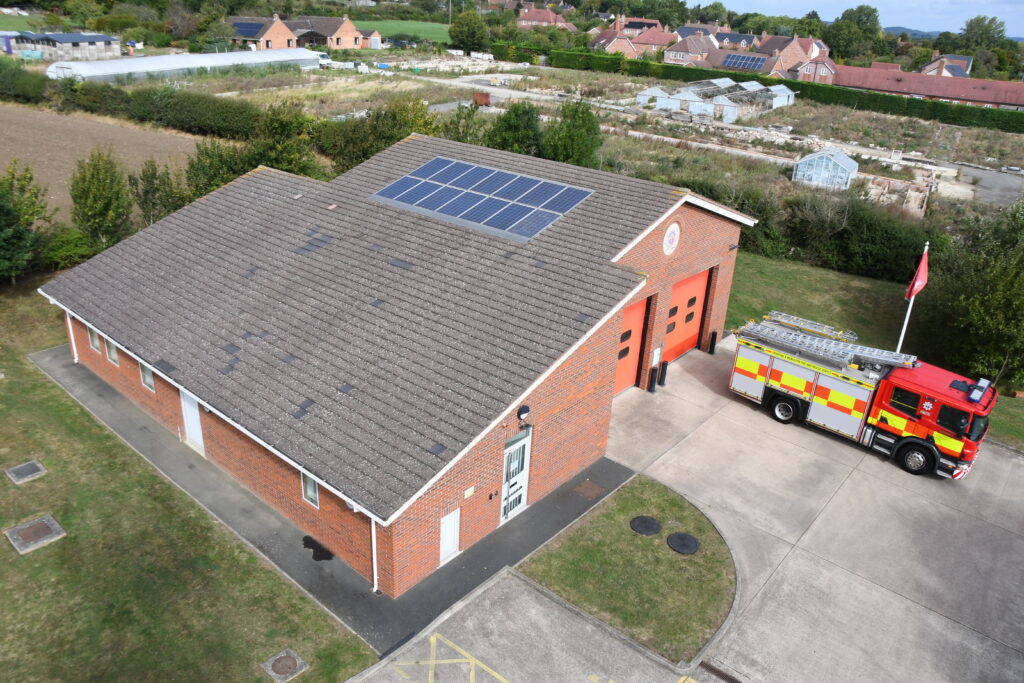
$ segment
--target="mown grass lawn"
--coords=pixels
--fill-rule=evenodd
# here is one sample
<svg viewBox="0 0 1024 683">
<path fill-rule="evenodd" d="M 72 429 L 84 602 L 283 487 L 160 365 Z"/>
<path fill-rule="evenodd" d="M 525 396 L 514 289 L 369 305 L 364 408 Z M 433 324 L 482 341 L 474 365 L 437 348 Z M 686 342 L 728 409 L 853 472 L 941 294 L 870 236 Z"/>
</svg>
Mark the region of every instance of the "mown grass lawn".
<svg viewBox="0 0 1024 683">
<path fill-rule="evenodd" d="M 726 325 L 730 330 L 740 326 L 748 319 L 757 319 L 771 310 L 777 310 L 823 322 L 856 332 L 862 344 L 884 348 L 895 348 L 906 310 L 905 285 L 845 274 L 796 262 L 775 260 L 742 252 L 738 254 Z M 1024 400 L 1002 397 L 993 414 L 990 433 L 993 438 L 1009 445 L 1024 448 Z M 905 346 L 906 351 L 914 353 L 912 346 Z"/>
<path fill-rule="evenodd" d="M 449 41 L 448 25 L 429 22 L 406 20 L 360 20 L 355 23 L 360 30 L 376 30 L 385 38 L 398 34 L 404 34 L 416 36 L 419 40 L 428 40 L 439 43 Z"/>
<path fill-rule="evenodd" d="M 32 30 L 29 21 L 34 17 L 26 16 L 15 16 L 0 14 L 0 30 L 21 31 L 28 31 Z"/>
<path fill-rule="evenodd" d="M 603 502 L 519 568 L 525 574 L 591 614 L 624 632 L 631 638 L 672 661 L 691 660 L 725 620 L 735 594 L 735 569 L 729 549 L 710 521 L 692 505 L 666 487 L 640 475 Z M 665 542 L 668 535 L 675 532 L 691 533 L 701 541 L 701 547 L 695 555 L 683 556 L 671 550 Z M 660 520 L 663 529 L 654 536 L 641 536 L 630 529 L 629 522 L 636 515 L 648 515 Z"/>
<path fill-rule="evenodd" d="M 288 646 L 312 664 L 302 680 L 341 681 L 377 659 L 365 643 L 337 623 L 100 424 L 24 358 L 27 353 L 65 342 L 60 313 L 34 292 L 42 278 L 13 287 L 0 285 L 0 369 L 7 377 L 0 381 L 0 465 L 8 467 L 37 457 L 50 472 L 42 478 L 16 487 L 5 477 L 0 478 L 0 523 L 4 529 L 49 511 L 66 528 L 68 537 L 21 557 L 0 537 L 0 584 L 5 588 L 0 610 L 0 662 L 4 680 L 175 680 L 206 681 L 267 680 L 258 664 Z"/>
</svg>

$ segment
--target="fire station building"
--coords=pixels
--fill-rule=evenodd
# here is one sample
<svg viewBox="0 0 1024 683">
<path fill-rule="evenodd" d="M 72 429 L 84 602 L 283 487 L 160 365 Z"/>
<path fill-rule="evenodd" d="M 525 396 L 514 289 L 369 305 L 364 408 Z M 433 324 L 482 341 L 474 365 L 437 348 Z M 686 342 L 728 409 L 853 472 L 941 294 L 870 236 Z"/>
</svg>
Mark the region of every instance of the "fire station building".
<svg viewBox="0 0 1024 683">
<path fill-rule="evenodd" d="M 73 358 L 154 416 L 198 452 L 221 467 L 390 596 L 397 596 L 604 455 L 614 395 L 651 382 L 650 369 L 696 348 L 707 350 L 722 332 L 741 226 L 755 223 L 747 216 L 672 186 L 414 134 L 329 183 L 260 167 L 45 284 L 40 293 L 64 310 Z"/>
</svg>

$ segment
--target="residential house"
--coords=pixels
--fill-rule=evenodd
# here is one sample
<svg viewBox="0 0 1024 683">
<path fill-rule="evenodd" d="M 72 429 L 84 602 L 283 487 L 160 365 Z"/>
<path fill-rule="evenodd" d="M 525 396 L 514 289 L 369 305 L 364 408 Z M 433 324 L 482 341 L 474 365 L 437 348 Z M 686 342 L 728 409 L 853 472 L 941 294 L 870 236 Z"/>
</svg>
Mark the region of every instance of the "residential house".
<svg viewBox="0 0 1024 683">
<path fill-rule="evenodd" d="M 384 45 L 382 37 L 378 31 L 370 29 L 361 29 L 359 32 L 361 36 L 361 47 L 368 49 L 383 49 Z"/>
<path fill-rule="evenodd" d="M 577 29 L 571 22 L 565 21 L 562 16 L 548 9 L 522 9 L 517 20 L 517 25 L 520 29 L 527 30 L 539 27 L 553 26 L 559 29 L 567 30 L 574 33 Z"/>
<path fill-rule="evenodd" d="M 1024 110 L 1024 83 L 1017 81 L 1001 81 L 972 78 L 945 78 L 921 73 L 894 71 L 839 65 L 836 69 L 835 84 L 840 86 L 927 99 L 935 99 L 948 102 L 1009 109 Z"/>
<path fill-rule="evenodd" d="M 744 34 L 724 31 L 720 31 L 714 34 L 715 39 L 721 49 L 731 49 L 740 50 L 757 49 L 760 43 L 759 38 L 752 34 Z"/>
<path fill-rule="evenodd" d="M 656 28 L 660 30 L 664 30 L 664 28 L 659 20 L 641 18 L 618 16 L 614 20 L 612 24 L 612 28 L 625 34 L 630 37 L 635 37 L 652 28 Z"/>
<path fill-rule="evenodd" d="M 305 47 L 309 45 L 323 46 L 333 49 L 359 49 L 364 47 L 362 35 L 355 25 L 345 14 L 341 17 L 299 16 L 284 22 L 287 27 L 295 34 L 297 47 Z"/>
<path fill-rule="evenodd" d="M 601 32 L 588 44 L 593 49 L 602 50 L 608 53 L 618 53 L 623 54 L 625 58 L 630 59 L 637 58 L 643 51 L 631 41 L 631 37 L 616 29 L 612 28 Z"/>
<path fill-rule="evenodd" d="M 963 78 L 969 78 L 970 71 L 973 64 L 973 58 L 968 56 L 948 54 L 935 57 L 929 62 L 920 68 L 919 72 L 926 75 Z"/>
<path fill-rule="evenodd" d="M 117 58 L 121 57 L 120 42 L 118 38 L 103 34 L 89 33 L 44 33 L 20 32 L 10 41 L 12 50 L 25 58 L 38 59 L 50 61 L 99 60 Z"/>
<path fill-rule="evenodd" d="M 233 44 L 246 46 L 254 50 L 293 48 L 297 46 L 297 39 L 295 34 L 275 12 L 271 18 L 235 16 L 228 17 L 225 22 L 235 30 L 235 35 L 229 40 Z"/>
<path fill-rule="evenodd" d="M 819 55 L 805 62 L 798 64 L 792 68 L 790 78 L 802 81 L 829 84 L 834 84 L 837 65 L 825 54 L 819 54 Z"/>
<path fill-rule="evenodd" d="M 695 60 L 706 60 L 708 54 L 717 49 L 717 44 L 714 38 L 699 31 L 687 36 L 665 49 L 664 62 L 674 64 L 693 64 Z"/>
<path fill-rule="evenodd" d="M 757 49 L 759 53 L 771 55 L 780 57 L 782 70 L 787 71 L 820 55 L 828 56 L 830 51 L 822 41 L 811 38 L 801 38 L 797 35 L 791 36 L 771 36 L 762 32 Z"/>
<path fill-rule="evenodd" d="M 673 32 L 666 31 L 657 27 L 652 27 L 632 38 L 632 42 L 641 53 L 650 52 L 658 52 L 678 42 L 678 36 Z"/>
<path fill-rule="evenodd" d="M 844 190 L 850 187 L 858 171 L 858 163 L 835 147 L 827 146 L 821 150 L 805 156 L 796 163 L 792 176 L 793 180 L 801 183 L 834 190 Z"/>
<path fill-rule="evenodd" d="M 708 23 L 694 22 L 687 22 L 680 27 L 677 31 L 683 29 L 689 29 L 701 31 L 707 35 L 714 35 L 720 32 L 730 33 L 732 30 L 730 24 L 719 24 L 717 21 Z"/>
<path fill-rule="evenodd" d="M 412 135 L 328 183 L 261 166 L 44 284 L 39 292 L 64 312 L 72 359 L 151 414 L 183 442 L 250 489 L 363 577 L 368 602 L 397 597 L 603 457 L 615 395 L 641 392 L 657 380 L 648 370 L 697 349 L 710 352 L 723 332 L 740 231 L 756 220 L 702 197 L 669 185 L 420 135 Z"/>
</svg>

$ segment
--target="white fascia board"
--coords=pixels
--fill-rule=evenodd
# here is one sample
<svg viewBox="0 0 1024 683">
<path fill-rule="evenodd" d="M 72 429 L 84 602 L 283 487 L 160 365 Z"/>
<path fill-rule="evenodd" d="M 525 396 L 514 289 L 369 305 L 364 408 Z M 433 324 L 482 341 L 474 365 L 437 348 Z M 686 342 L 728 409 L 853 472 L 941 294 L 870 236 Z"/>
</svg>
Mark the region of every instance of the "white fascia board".
<svg viewBox="0 0 1024 683">
<path fill-rule="evenodd" d="M 611 261 L 616 263 L 660 225 L 663 221 L 680 208 L 684 204 L 688 203 L 738 222 L 749 227 L 755 225 L 758 220 L 718 205 L 701 197 L 686 193 L 671 208 L 664 213 L 613 257 Z"/>
<path fill-rule="evenodd" d="M 526 398 L 558 368 L 598 330 L 640 292 L 647 283 L 647 278 L 641 282 L 620 301 L 532 383 L 525 390 L 464 448 L 394 513 L 388 519 L 384 525 L 390 525 L 449 471 L 472 449 L 515 410 Z"/>
<path fill-rule="evenodd" d="M 83 318 L 40 289 L 36 289 L 38 293 L 45 297 L 50 303 L 59 307 L 72 317 L 77 319 L 87 326 L 95 330 L 137 362 L 144 364 L 171 385 L 193 397 L 205 409 L 236 429 L 280 459 L 312 479 L 336 496 L 351 506 L 355 512 L 363 513 L 372 520 L 387 527 L 387 524 L 360 504 L 273 447 L 181 385 L 177 382 L 133 353 L 100 329 Z"/>
</svg>

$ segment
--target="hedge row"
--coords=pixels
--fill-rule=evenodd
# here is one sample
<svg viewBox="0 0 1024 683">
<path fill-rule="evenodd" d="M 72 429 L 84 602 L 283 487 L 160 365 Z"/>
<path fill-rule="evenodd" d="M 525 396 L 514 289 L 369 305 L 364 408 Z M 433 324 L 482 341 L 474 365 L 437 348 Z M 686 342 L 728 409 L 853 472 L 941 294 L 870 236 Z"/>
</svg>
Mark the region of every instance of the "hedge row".
<svg viewBox="0 0 1024 683">
<path fill-rule="evenodd" d="M 1024 133 L 1024 111 L 989 108 L 887 94 L 795 80 L 771 78 L 754 74 L 743 74 L 766 85 L 783 84 L 798 92 L 801 98 L 825 104 L 835 104 L 857 109 L 937 121 L 955 125 L 988 128 L 1017 133 Z M 621 56 L 592 52 L 551 50 L 546 53 L 552 66 L 574 69 L 624 73 L 628 75 L 677 80 L 686 82 L 726 77 L 737 77 L 737 72 L 668 64 L 644 60 L 625 59 Z M 491 50 L 497 59 L 506 59 L 503 55 L 518 55 L 525 48 L 536 56 L 542 49 L 536 46 L 525 46 L 496 43 Z"/>
<path fill-rule="evenodd" d="M 13 60 L 0 60 L 0 99 L 27 103 L 44 104 L 60 111 L 81 111 L 135 120 L 141 122 L 152 122 L 186 132 L 235 139 L 247 139 L 251 136 L 261 115 L 260 107 L 246 101 L 166 88 L 143 87 L 131 90 L 101 82 L 79 82 L 69 79 L 58 81 L 48 79 L 45 75 L 26 71 Z"/>
</svg>

